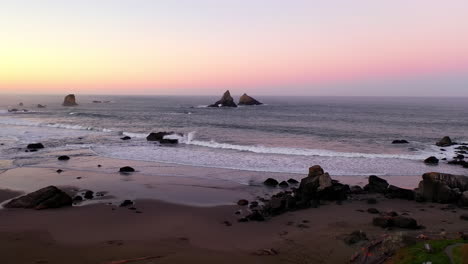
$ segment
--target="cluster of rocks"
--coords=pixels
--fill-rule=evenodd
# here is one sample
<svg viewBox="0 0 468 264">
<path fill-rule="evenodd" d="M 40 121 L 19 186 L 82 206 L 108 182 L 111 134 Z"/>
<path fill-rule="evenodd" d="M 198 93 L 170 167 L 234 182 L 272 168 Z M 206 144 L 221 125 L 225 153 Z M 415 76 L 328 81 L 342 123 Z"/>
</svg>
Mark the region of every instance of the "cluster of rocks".
<svg viewBox="0 0 468 264">
<path fill-rule="evenodd" d="M 321 200 L 336 201 L 346 200 L 348 195 L 350 192 L 350 187 L 335 180 L 332 180 L 329 174 L 324 172 L 324 170 L 319 166 L 317 165 L 310 168 L 308 176 L 302 179 L 298 188 L 294 188 L 290 191 L 283 191 L 274 195 L 268 200 L 262 200 L 263 205 L 261 205 L 257 202 L 253 202 L 250 207 L 252 212 L 244 218 L 240 219 L 239 222 L 252 221 L 263 221 L 269 217 L 281 214 L 285 212 L 312 207 L 317 207 L 320 203 Z M 269 178 L 263 183 L 268 186 L 280 186 L 281 183 L 273 179 Z M 290 178 L 289 183 L 290 184 L 294 184 L 298 182 Z M 284 184 L 288 184 L 287 182 L 281 182 Z"/>
<path fill-rule="evenodd" d="M 460 165 L 464 167 L 464 168 L 468 168 L 468 163 L 465 159 L 465 155 L 467 155 L 468 153 L 468 146 L 464 144 L 453 142 L 451 138 L 447 136 L 445 136 L 437 142 L 436 141 L 436 146 L 443 147 L 447 147 L 455 145 L 461 145 L 457 147 L 455 147 L 455 151 L 456 155 L 453 159 L 447 162 L 448 164 L 455 165 Z M 425 163 L 429 165 L 438 165 L 440 161 L 437 157 L 433 156 L 431 156 L 424 160 L 424 164 Z M 446 151 L 446 149 L 442 148 L 441 147 L 440 151 Z M 447 160 L 447 158 L 443 158 L 442 160 Z"/>
<path fill-rule="evenodd" d="M 147 141 L 153 141 L 158 142 L 161 144 L 177 144 L 179 143 L 178 139 L 174 139 L 166 138 L 166 136 L 175 135 L 177 134 L 173 132 L 159 132 L 153 133 L 155 132 L 151 133 L 146 137 Z"/>
<path fill-rule="evenodd" d="M 223 95 L 220 100 L 219 100 L 213 104 L 212 104 L 207 107 L 237 107 L 237 105 L 234 101 L 233 97 L 231 95 L 229 90 L 227 90 Z M 240 98 L 238 104 L 241 105 L 261 105 L 262 103 L 244 93 Z"/>
</svg>

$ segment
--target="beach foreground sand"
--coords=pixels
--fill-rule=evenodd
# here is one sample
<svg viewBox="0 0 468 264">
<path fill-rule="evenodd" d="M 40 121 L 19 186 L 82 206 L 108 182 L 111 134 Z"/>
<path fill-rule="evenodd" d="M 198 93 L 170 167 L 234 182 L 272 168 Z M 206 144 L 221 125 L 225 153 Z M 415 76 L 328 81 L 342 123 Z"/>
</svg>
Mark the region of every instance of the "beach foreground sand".
<svg viewBox="0 0 468 264">
<path fill-rule="evenodd" d="M 354 195 L 342 203 L 329 202 L 315 208 L 289 212 L 272 218 L 264 222 L 237 222 L 249 212 L 247 206 L 237 206 L 238 199 L 254 200 L 279 192 L 280 188 L 269 188 L 259 184 L 263 178 L 304 177 L 300 175 L 292 175 L 205 168 L 168 164 L 117 160 L 79 154 L 66 163 L 56 162 L 56 155 L 41 156 L 33 162 L 17 161 L 11 163 L 17 167 L 4 169 L 0 174 L 3 189 L 0 193 L 0 203 L 26 192 L 54 184 L 64 189 L 72 195 L 88 189 L 109 192 L 102 196 L 73 207 L 44 210 L 20 209 L 0 209 L 0 236 L 1 264 L 41 263 L 59 264 L 182 263 L 347 263 L 355 252 L 359 251 L 363 244 L 347 245 L 342 238 L 356 230 L 363 230 L 370 240 L 379 238 L 383 235 L 403 232 L 414 237 L 424 234 L 434 238 L 445 236 L 456 236 L 458 232 L 468 232 L 468 223 L 460 219 L 460 215 L 468 213 L 467 209 L 449 208 L 445 205 L 386 198 L 378 194 L 368 194 Z M 377 215 L 366 212 L 371 206 L 382 212 L 394 211 L 415 218 L 424 230 L 384 229 L 372 225 L 372 219 Z M 203 175 L 214 175 L 223 173 L 238 173 L 240 177 L 260 179 L 249 186 L 222 180 L 205 179 Z M 122 175 L 116 172 L 121 165 L 133 165 L 138 171 L 131 175 Z M 361 184 L 366 181 L 365 177 L 349 177 L 341 180 L 350 184 Z M 134 200 L 135 204 L 129 207 L 120 207 L 119 203 L 126 198 Z M 377 197 L 378 204 L 367 204 L 368 197 Z M 418 179 L 409 179 L 404 186 L 415 184 Z M 399 178 L 388 177 L 395 183 Z M 65 170 L 61 173 L 55 172 L 59 168 Z"/>
</svg>

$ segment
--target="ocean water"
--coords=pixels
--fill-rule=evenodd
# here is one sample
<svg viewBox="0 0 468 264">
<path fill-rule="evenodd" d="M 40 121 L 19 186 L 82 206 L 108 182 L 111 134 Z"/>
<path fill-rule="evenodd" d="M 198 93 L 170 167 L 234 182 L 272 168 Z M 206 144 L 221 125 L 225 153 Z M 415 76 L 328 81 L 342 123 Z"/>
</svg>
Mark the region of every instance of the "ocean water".
<svg viewBox="0 0 468 264">
<path fill-rule="evenodd" d="M 310 166 L 319 164 L 332 175 L 345 176 L 383 175 L 390 176 L 419 176 L 429 170 L 468 175 L 468 169 L 443 163 L 436 167 L 426 165 L 421 161 L 430 156 L 453 158 L 453 146 L 441 151 L 434 143 L 442 137 L 448 135 L 458 142 L 468 142 L 468 98 L 340 97 L 256 97 L 266 105 L 231 108 L 206 108 L 219 97 L 133 96 L 93 96 L 77 95 L 78 107 L 61 107 L 62 96 L 0 95 L 0 144 L 0 159 L 12 159 L 26 156 L 23 149 L 27 143 L 42 142 L 48 150 L 89 149 L 100 156 L 124 159 L 162 162 L 232 169 L 305 174 Z M 172 131 L 183 134 L 177 146 L 160 146 L 145 139 L 149 132 Z M 395 139 L 407 139 L 411 144 L 395 145 L 390 143 Z M 24 113 L 10 113 L 6 110 L 12 108 L 29 109 Z M 133 138 L 128 141 L 119 140 L 124 134 Z M 108 103 L 92 103 L 93 100 L 111 101 Z M 47 105 L 47 108 L 36 108 L 37 104 Z M 236 175 L 226 175 L 225 179 L 233 179 Z M 23 101 L 23 108 L 17 105 Z"/>
</svg>

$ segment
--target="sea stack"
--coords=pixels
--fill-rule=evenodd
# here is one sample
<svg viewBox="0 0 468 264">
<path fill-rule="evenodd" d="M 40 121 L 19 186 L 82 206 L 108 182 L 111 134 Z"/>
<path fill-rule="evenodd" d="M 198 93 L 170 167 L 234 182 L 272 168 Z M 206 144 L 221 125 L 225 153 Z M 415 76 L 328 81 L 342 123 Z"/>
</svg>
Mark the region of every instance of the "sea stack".
<svg viewBox="0 0 468 264">
<path fill-rule="evenodd" d="M 229 90 L 228 90 L 223 94 L 222 98 L 215 103 L 211 105 L 208 106 L 210 107 L 237 107 L 237 106 L 234 101 L 231 95 L 230 94 Z"/>
<path fill-rule="evenodd" d="M 67 95 L 64 99 L 64 101 L 62 105 L 65 106 L 77 106 L 78 104 L 76 102 L 75 96 L 74 94 L 71 94 Z"/>
<path fill-rule="evenodd" d="M 238 104 L 241 105 L 262 105 L 262 103 L 244 93 L 240 98 Z"/>
</svg>

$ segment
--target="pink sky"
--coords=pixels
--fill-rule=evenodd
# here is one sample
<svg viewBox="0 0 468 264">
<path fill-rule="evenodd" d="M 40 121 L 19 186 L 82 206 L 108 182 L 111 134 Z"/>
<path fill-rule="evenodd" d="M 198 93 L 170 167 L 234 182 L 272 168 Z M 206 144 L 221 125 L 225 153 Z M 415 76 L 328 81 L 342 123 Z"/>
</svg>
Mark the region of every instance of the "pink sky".
<svg viewBox="0 0 468 264">
<path fill-rule="evenodd" d="M 294 1 L 266 0 L 242 1 L 186 0 L 164 1 L 136 0 L 69 1 L 45 0 L 38 3 L 22 0 L 5 2 L 0 10 L 0 22 L 4 37 L 0 43 L 0 93 L 65 93 L 164 94 L 216 94 L 227 88 L 261 94 L 330 95 L 412 95 L 430 91 L 429 95 L 439 95 L 442 88 L 448 95 L 468 95 L 468 1 L 410 1 L 396 0 L 387 2 L 363 0 L 347 4 L 342 1 Z"/>
</svg>

